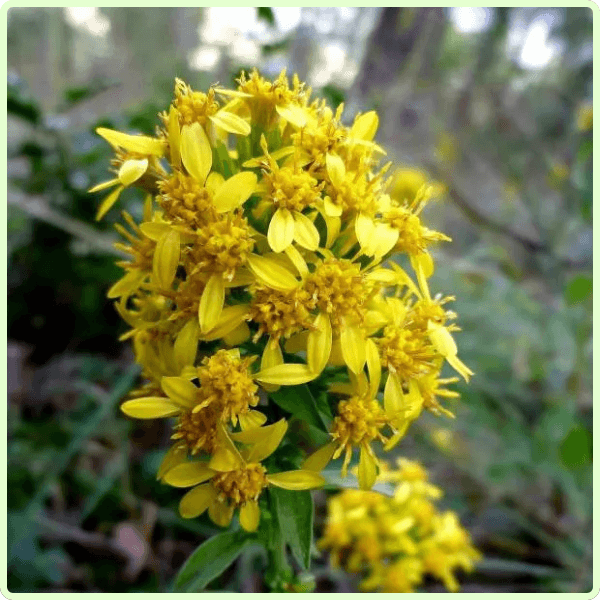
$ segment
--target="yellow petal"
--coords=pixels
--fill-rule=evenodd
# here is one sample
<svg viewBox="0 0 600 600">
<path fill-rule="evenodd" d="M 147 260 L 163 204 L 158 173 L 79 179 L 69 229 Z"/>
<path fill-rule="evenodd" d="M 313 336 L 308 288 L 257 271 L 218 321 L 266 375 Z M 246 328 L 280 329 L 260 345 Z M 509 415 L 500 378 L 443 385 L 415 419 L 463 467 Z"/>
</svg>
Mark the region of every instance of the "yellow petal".
<svg viewBox="0 0 600 600">
<path fill-rule="evenodd" d="M 119 186 L 104 199 L 98 209 L 96 216 L 96 221 L 101 220 L 105 214 L 109 211 L 111 207 L 115 204 L 124 188 L 123 186 Z"/>
<path fill-rule="evenodd" d="M 374 234 L 376 241 L 374 249 L 374 255 L 379 258 L 382 257 L 393 249 L 399 238 L 399 230 L 393 228 L 389 225 L 385 223 L 378 223 L 375 228 Z"/>
<path fill-rule="evenodd" d="M 305 383 L 316 378 L 318 374 L 311 371 L 307 365 L 299 364 L 282 364 L 262 370 L 253 377 L 258 381 L 264 383 L 279 385 L 297 385 Z"/>
<path fill-rule="evenodd" d="M 279 342 L 270 338 L 269 339 L 262 354 L 260 366 L 261 370 L 282 364 L 284 361 L 283 356 Z M 279 390 L 279 386 L 275 385 L 263 384 L 264 389 L 269 392 Z"/>
<path fill-rule="evenodd" d="M 341 341 L 339 336 L 333 339 L 331 353 L 329 359 L 328 364 L 332 366 L 342 366 L 346 364 L 344 358 L 342 351 L 342 346 Z"/>
<path fill-rule="evenodd" d="M 219 320 L 213 329 L 206 334 L 201 336 L 204 341 L 213 341 L 223 337 L 235 330 L 239 325 L 243 323 L 249 312 L 249 308 L 248 305 L 235 305 L 230 307 L 225 307 L 221 312 Z"/>
<path fill-rule="evenodd" d="M 154 241 L 158 242 L 163 235 L 171 229 L 170 225 L 166 223 L 150 222 L 140 224 L 140 229 L 144 235 Z"/>
<path fill-rule="evenodd" d="M 303 470 L 295 470 L 274 474 L 267 474 L 267 480 L 271 484 L 284 489 L 293 490 L 304 490 L 311 489 L 323 486 L 326 482 L 324 478 L 315 471 Z"/>
<path fill-rule="evenodd" d="M 439 353 L 446 358 L 457 354 L 458 350 L 455 342 L 452 336 L 446 327 L 437 324 L 429 320 L 427 326 L 430 340 Z"/>
<path fill-rule="evenodd" d="M 417 276 L 417 280 L 423 294 L 427 300 L 430 300 L 431 298 L 427 282 L 427 280 L 433 273 L 434 269 L 434 265 L 432 257 L 428 253 L 424 252 L 417 255 L 411 255 L 410 258 L 411 264 Z"/>
<path fill-rule="evenodd" d="M 293 245 L 289 245 L 285 250 L 285 254 L 291 261 L 301 277 L 304 278 L 309 275 L 309 269 L 307 264 L 304 258 L 300 252 Z"/>
<path fill-rule="evenodd" d="M 224 177 L 219 173 L 214 171 L 209 174 L 205 184 L 205 187 L 214 195 L 218 189 L 222 186 L 225 181 Z"/>
<path fill-rule="evenodd" d="M 176 404 L 164 398 L 158 397 L 145 397 L 126 401 L 121 406 L 122 412 L 131 417 L 141 419 L 148 419 L 168 417 L 176 415 L 181 412 L 181 408 Z"/>
<path fill-rule="evenodd" d="M 88 190 L 88 193 L 93 193 L 107 189 L 116 185 L 120 183 L 119 179 L 118 178 L 114 178 L 114 179 L 109 180 L 96 185 Z"/>
<path fill-rule="evenodd" d="M 299 333 L 292 335 L 289 339 L 285 341 L 284 346 L 287 353 L 294 354 L 306 350 L 307 344 L 308 335 L 308 331 L 303 331 Z"/>
<path fill-rule="evenodd" d="M 456 355 L 452 355 L 446 357 L 447 362 L 464 378 L 467 383 L 470 378 L 474 374 Z"/>
<path fill-rule="evenodd" d="M 181 133 L 179 121 L 179 114 L 177 110 L 174 106 L 171 106 L 169 113 L 168 128 L 169 144 L 171 164 L 173 168 L 179 168 L 181 163 L 181 154 L 180 149 L 181 141 Z"/>
<path fill-rule="evenodd" d="M 384 410 L 390 415 L 397 415 L 403 411 L 404 407 L 404 397 L 400 380 L 396 374 L 390 372 L 384 389 Z"/>
<path fill-rule="evenodd" d="M 148 159 L 146 158 L 140 160 L 132 159 L 126 160 L 121 166 L 118 173 L 118 178 L 122 185 L 127 186 L 136 181 L 145 173 L 148 167 Z"/>
<path fill-rule="evenodd" d="M 222 424 L 217 424 L 217 431 L 218 445 L 209 463 L 209 467 L 217 471 L 223 472 L 227 472 L 241 468 L 244 464 L 244 460 L 235 446 L 229 435 L 225 430 Z"/>
<path fill-rule="evenodd" d="M 294 239 L 299 245 L 308 250 L 313 251 L 319 248 L 320 236 L 318 231 L 312 220 L 305 215 L 297 211 L 294 211 L 293 216 L 295 222 L 294 233 Z"/>
<path fill-rule="evenodd" d="M 355 234 L 363 252 L 370 256 L 374 254 L 374 248 L 377 244 L 377 240 L 375 236 L 376 227 L 372 219 L 362 213 L 359 213 L 356 218 L 355 223 Z"/>
<path fill-rule="evenodd" d="M 206 462 L 186 462 L 173 467 L 164 475 L 164 482 L 174 487 L 191 487 L 204 482 L 213 477 L 217 473 L 208 467 Z"/>
<path fill-rule="evenodd" d="M 251 129 L 250 125 L 245 120 L 234 114 L 223 110 L 221 110 L 214 115 L 208 117 L 218 127 L 230 133 L 246 136 L 250 133 Z"/>
<path fill-rule="evenodd" d="M 341 220 L 339 216 L 329 216 L 326 212 L 323 216 L 326 223 L 327 230 L 327 234 L 326 247 L 329 248 L 331 247 L 338 237 L 340 232 L 341 226 Z"/>
<path fill-rule="evenodd" d="M 378 391 L 381 378 L 381 364 L 379 352 L 377 346 L 373 340 L 369 338 L 366 341 L 366 359 L 369 376 L 369 389 L 371 397 L 375 397 Z"/>
<path fill-rule="evenodd" d="M 239 346 L 250 338 L 251 332 L 246 322 L 241 323 L 234 329 L 222 337 L 224 343 L 228 346 Z"/>
<path fill-rule="evenodd" d="M 357 374 L 363 370 L 366 358 L 365 335 L 361 328 L 356 326 L 342 325 L 340 335 L 341 350 L 344 361 L 351 371 Z"/>
<path fill-rule="evenodd" d="M 314 322 L 315 329 L 309 332 L 307 342 L 307 360 L 310 370 L 317 374 L 321 373 L 325 367 L 331 354 L 332 342 L 332 331 L 331 322 L 328 314 L 324 312 L 320 312 Z"/>
<path fill-rule="evenodd" d="M 270 247 L 276 252 L 282 252 L 293 242 L 295 229 L 295 222 L 292 214 L 288 209 L 278 208 L 271 219 L 268 230 L 267 237 Z"/>
<path fill-rule="evenodd" d="M 202 294 L 199 304 L 199 311 L 198 313 L 201 333 L 205 333 L 214 328 L 219 321 L 223 308 L 225 294 L 225 290 L 222 276 L 220 273 L 211 275 Z"/>
<path fill-rule="evenodd" d="M 243 430 L 259 428 L 261 426 L 266 422 L 267 418 L 264 414 L 258 411 L 254 410 L 249 410 L 247 413 L 241 414 L 238 417 L 240 425 Z"/>
<path fill-rule="evenodd" d="M 164 141 L 147 136 L 135 135 L 130 135 L 117 131 L 105 128 L 97 128 L 96 133 L 102 137 L 113 146 L 123 148 L 130 151 L 142 154 L 151 154 L 157 156 L 162 156 L 164 151 Z"/>
<path fill-rule="evenodd" d="M 197 403 L 198 393 L 199 389 L 192 383 L 186 379 L 181 377 L 162 377 L 161 382 L 161 386 L 164 392 L 168 395 L 172 402 L 184 408 L 193 408 Z"/>
<path fill-rule="evenodd" d="M 251 254 L 248 258 L 248 266 L 252 272 L 260 282 L 275 289 L 284 291 L 291 290 L 299 286 L 299 282 L 289 270 L 272 258 Z"/>
<path fill-rule="evenodd" d="M 337 442 L 330 442 L 316 451 L 305 460 L 302 465 L 302 469 L 305 470 L 319 472 L 323 470 L 331 460 L 337 446 Z"/>
<path fill-rule="evenodd" d="M 254 532 L 258 527 L 260 516 L 260 510 L 257 502 L 252 500 L 247 502 L 241 507 L 239 519 L 241 527 L 248 532 Z"/>
<path fill-rule="evenodd" d="M 338 205 L 333 202 L 329 196 L 325 196 L 323 205 L 326 215 L 330 217 L 341 217 L 343 210 L 342 206 Z"/>
<path fill-rule="evenodd" d="M 379 123 L 379 119 L 377 113 L 374 111 L 370 111 L 355 118 L 355 120 L 350 131 L 349 137 L 355 139 L 359 139 L 367 141 L 372 141 L 375 136 Z"/>
<path fill-rule="evenodd" d="M 196 319 L 190 319 L 178 333 L 174 343 L 174 356 L 180 370 L 186 366 L 194 364 L 198 348 L 199 332 L 199 326 Z"/>
<path fill-rule="evenodd" d="M 163 289 L 169 289 L 175 277 L 180 257 L 180 235 L 176 230 L 172 229 L 163 234 L 158 242 L 154 253 L 153 262 L 153 277 L 155 282 Z"/>
<path fill-rule="evenodd" d="M 214 490 L 210 484 L 202 484 L 186 493 L 182 498 L 179 505 L 179 512 L 183 518 L 195 518 L 202 514 L 210 505 L 214 503 L 216 499 L 216 495 Z"/>
<path fill-rule="evenodd" d="M 187 447 L 185 443 L 175 443 L 165 454 L 157 472 L 157 479 L 161 480 L 170 469 L 185 461 L 187 454 Z"/>
<path fill-rule="evenodd" d="M 223 183 L 223 185 L 218 189 L 213 198 L 214 205 L 218 213 L 231 211 L 239 207 L 253 194 L 257 181 L 257 176 L 253 173 L 248 171 L 244 171 L 234 175 Z"/>
<path fill-rule="evenodd" d="M 285 107 L 280 106 L 276 106 L 276 110 L 279 115 L 284 119 L 289 122 L 298 127 L 304 127 L 307 123 L 307 115 L 304 109 L 296 105 L 291 104 Z"/>
<path fill-rule="evenodd" d="M 122 296 L 128 296 L 138 288 L 140 284 L 145 278 L 146 274 L 137 270 L 133 270 L 129 272 L 112 286 L 107 293 L 107 297 L 110 299 L 118 298 Z"/>
<path fill-rule="evenodd" d="M 227 527 L 230 523 L 232 519 L 234 510 L 234 506 L 218 501 L 209 504 L 208 511 L 209 516 L 214 523 L 222 527 Z"/>
<path fill-rule="evenodd" d="M 364 490 L 370 490 L 374 484 L 377 476 L 377 464 L 373 456 L 367 450 L 364 445 L 361 447 L 360 458 L 358 468 L 358 477 L 359 487 Z"/>
<path fill-rule="evenodd" d="M 328 152 L 326 155 L 326 167 L 329 178 L 335 187 L 340 187 L 345 178 L 346 172 L 345 166 L 343 160 L 338 155 Z"/>
<path fill-rule="evenodd" d="M 253 445 L 248 453 L 247 460 L 248 463 L 259 463 L 273 453 L 280 444 L 288 428 L 288 422 L 284 419 L 281 420 L 272 425 L 249 431 L 243 433 L 247 435 L 250 431 L 254 437 L 260 430 L 261 434 Z"/>
<path fill-rule="evenodd" d="M 191 125 L 186 125 L 182 128 L 181 135 L 181 157 L 184 165 L 189 174 L 192 176 L 202 185 L 204 184 L 212 166 L 212 151 L 210 143 L 202 126 L 197 121 Z"/>
</svg>

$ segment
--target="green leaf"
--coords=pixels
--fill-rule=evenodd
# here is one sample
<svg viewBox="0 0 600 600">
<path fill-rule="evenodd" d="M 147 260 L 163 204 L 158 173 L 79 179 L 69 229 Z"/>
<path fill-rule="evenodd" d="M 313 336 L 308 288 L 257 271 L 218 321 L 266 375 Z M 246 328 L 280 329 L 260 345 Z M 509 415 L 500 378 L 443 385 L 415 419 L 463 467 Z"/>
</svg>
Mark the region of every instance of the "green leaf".
<svg viewBox="0 0 600 600">
<path fill-rule="evenodd" d="M 266 22 L 273 27 L 275 24 L 275 17 L 273 11 L 271 7 L 257 7 L 257 13 L 258 19 Z"/>
<path fill-rule="evenodd" d="M 294 556 L 304 569 L 309 569 L 313 534 L 313 523 L 314 509 L 312 497 L 310 491 L 293 491 L 271 487 L 269 491 L 276 509 L 277 519 L 281 533 L 282 540 L 288 544 Z"/>
<path fill-rule="evenodd" d="M 327 426 L 317 408 L 316 402 L 308 386 L 304 384 L 293 386 L 284 386 L 275 392 L 270 393 L 271 399 L 280 407 L 294 416 L 324 431 L 328 431 Z"/>
<path fill-rule="evenodd" d="M 593 281 L 591 277 L 587 275 L 580 274 L 572 278 L 567 285 L 565 289 L 565 300 L 570 305 L 576 304 L 584 301 L 591 297 L 593 289 Z"/>
<path fill-rule="evenodd" d="M 590 462 L 592 445 L 591 438 L 589 431 L 580 424 L 571 429 L 562 441 L 559 449 L 561 461 L 569 468 L 572 469 L 584 466 Z"/>
<path fill-rule="evenodd" d="M 255 539 L 244 531 L 221 533 L 210 538 L 198 547 L 191 555 L 179 571 L 175 583 L 175 592 L 197 592 L 203 589 L 208 583 L 221 574 L 229 567 L 247 545 Z"/>
</svg>

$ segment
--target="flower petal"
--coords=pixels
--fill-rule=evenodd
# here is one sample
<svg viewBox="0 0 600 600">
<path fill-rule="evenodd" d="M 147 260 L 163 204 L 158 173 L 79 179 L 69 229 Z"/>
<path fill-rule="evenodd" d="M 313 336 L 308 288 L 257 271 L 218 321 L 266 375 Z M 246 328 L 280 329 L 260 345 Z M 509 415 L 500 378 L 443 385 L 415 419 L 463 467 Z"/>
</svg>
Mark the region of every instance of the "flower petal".
<svg viewBox="0 0 600 600">
<path fill-rule="evenodd" d="M 225 289 L 222 275 L 218 273 L 213 275 L 209 278 L 201 297 L 199 304 L 199 311 L 198 313 L 201 333 L 205 333 L 214 328 L 219 321 L 223 308 L 225 296 Z"/>
<path fill-rule="evenodd" d="M 130 151 L 142 154 L 149 154 L 157 156 L 162 156 L 164 151 L 165 146 L 163 141 L 155 138 L 139 135 L 131 135 L 105 128 L 97 128 L 96 133 L 102 137 L 113 146 L 123 148 Z"/>
<path fill-rule="evenodd" d="M 189 174 L 192 176 L 203 186 L 212 166 L 212 150 L 209 141 L 203 128 L 197 121 L 191 125 L 186 125 L 182 128 L 181 135 L 181 157 L 184 165 Z"/>
<path fill-rule="evenodd" d="M 307 360 L 309 368 L 316 374 L 320 374 L 323 370 L 328 362 L 332 346 L 332 328 L 330 319 L 327 313 L 320 311 L 314 322 L 315 329 L 311 330 L 308 335 L 307 344 Z"/>
<path fill-rule="evenodd" d="M 278 208 L 271 219 L 267 233 L 267 237 L 270 247 L 276 252 L 281 252 L 287 248 L 293 242 L 295 230 L 295 222 L 292 214 L 288 209 L 282 208 Z"/>
<path fill-rule="evenodd" d="M 253 377 L 258 381 L 264 383 L 279 385 L 298 385 L 315 379 L 319 373 L 314 373 L 307 365 L 301 364 L 282 364 L 262 370 Z"/>
<path fill-rule="evenodd" d="M 170 469 L 185 461 L 187 456 L 187 447 L 185 443 L 175 443 L 165 454 L 157 472 L 157 480 L 161 480 Z"/>
<path fill-rule="evenodd" d="M 293 216 L 295 222 L 294 233 L 294 239 L 299 245 L 308 250 L 313 251 L 319 247 L 320 239 L 320 235 L 313 221 L 307 216 L 297 211 L 294 211 Z"/>
<path fill-rule="evenodd" d="M 200 337 L 206 341 L 213 341 L 223 337 L 230 333 L 246 320 L 249 310 L 248 305 L 233 305 L 235 306 L 226 307 L 222 310 L 218 321 L 214 328 Z"/>
<path fill-rule="evenodd" d="M 108 290 L 107 297 L 110 299 L 118 298 L 122 296 L 128 296 L 138 288 L 140 284 L 146 277 L 146 273 L 136 270 L 131 270 Z"/>
<path fill-rule="evenodd" d="M 390 372 L 384 389 L 384 410 L 392 417 L 404 412 L 404 397 L 400 380 L 396 374 Z"/>
<path fill-rule="evenodd" d="M 214 115 L 209 116 L 209 119 L 218 127 L 230 133 L 246 136 L 251 132 L 251 126 L 243 119 L 237 115 L 224 110 L 220 110 Z"/>
<path fill-rule="evenodd" d="M 288 428 L 288 422 L 284 419 L 282 419 L 271 426 L 262 427 L 258 430 L 249 430 L 243 433 L 247 435 L 247 440 L 251 437 L 257 437 L 258 431 L 260 431 L 261 435 L 252 446 L 247 456 L 247 463 L 259 463 L 273 453 L 280 444 Z M 252 432 L 249 436 L 249 432 Z"/>
<path fill-rule="evenodd" d="M 217 500 L 209 505 L 208 510 L 209 516 L 214 523 L 222 527 L 227 527 L 230 523 L 232 519 L 234 510 L 234 506 L 228 504 Z"/>
<path fill-rule="evenodd" d="M 360 457 L 358 468 L 358 480 L 360 489 L 366 490 L 370 490 L 376 481 L 377 473 L 377 463 L 375 459 L 363 444 L 361 448 Z"/>
<path fill-rule="evenodd" d="M 257 181 L 257 175 L 248 171 L 244 171 L 234 175 L 224 182 L 222 186 L 218 188 L 213 198 L 214 205 L 218 213 L 229 212 L 239 207 L 253 194 Z"/>
<path fill-rule="evenodd" d="M 161 386 L 163 390 L 169 397 L 172 402 L 184 408 L 193 408 L 197 402 L 198 392 L 199 388 L 185 378 L 179 377 L 168 377 L 166 376 L 161 378 Z"/>
<path fill-rule="evenodd" d="M 118 178 L 115 178 L 104 182 L 102 182 L 93 187 L 88 190 L 88 193 L 93 193 L 107 189 L 116 185 L 120 183 Z"/>
<path fill-rule="evenodd" d="M 180 370 L 187 366 L 194 364 L 198 349 L 199 331 L 199 326 L 196 319 L 190 319 L 178 333 L 174 343 L 174 356 Z"/>
<path fill-rule="evenodd" d="M 209 468 L 205 462 L 185 462 L 174 467 L 167 472 L 164 477 L 164 482 L 174 487 L 191 487 L 204 482 L 215 476 L 216 472 Z"/>
<path fill-rule="evenodd" d="M 304 470 L 294 470 L 285 472 L 267 475 L 267 480 L 271 484 L 284 489 L 293 490 L 304 490 L 311 489 L 323 486 L 327 482 L 323 477 L 314 471 Z"/>
<path fill-rule="evenodd" d="M 97 212 L 96 217 L 96 221 L 100 221 L 110 209 L 115 204 L 124 188 L 121 184 L 103 200 Z"/>
<path fill-rule="evenodd" d="M 289 122 L 298 127 L 304 127 L 307 123 L 307 115 L 305 110 L 299 106 L 291 104 L 285 107 L 281 106 L 276 106 L 276 110 L 279 115 L 284 119 Z"/>
<path fill-rule="evenodd" d="M 356 218 L 355 223 L 355 233 L 358 241 L 364 253 L 370 256 L 374 254 L 374 248 L 377 244 L 377 239 L 375 234 L 376 228 L 372 219 L 362 213 L 359 213 Z"/>
<path fill-rule="evenodd" d="M 363 370 L 366 359 L 365 335 L 360 327 L 343 324 L 340 331 L 341 352 L 345 363 L 354 373 L 358 374 Z"/>
<path fill-rule="evenodd" d="M 169 289 L 175 277 L 180 257 L 180 235 L 176 230 L 171 229 L 162 235 L 156 246 L 153 259 L 153 277 L 156 283 L 163 289 Z"/>
<path fill-rule="evenodd" d="M 304 258 L 300 252 L 293 245 L 289 245 L 285 250 L 285 254 L 290 260 L 293 264 L 299 274 L 303 279 L 309 275 L 309 269 L 307 264 Z"/>
<path fill-rule="evenodd" d="M 147 171 L 148 165 L 148 159 L 146 158 L 140 160 L 132 159 L 126 160 L 121 166 L 118 173 L 118 178 L 122 185 L 127 186 L 135 182 Z"/>
<path fill-rule="evenodd" d="M 294 289 L 299 286 L 299 282 L 289 270 L 271 258 L 252 254 L 248 256 L 248 266 L 257 279 L 266 285 L 278 290 L 285 291 Z"/>
<path fill-rule="evenodd" d="M 181 412 L 181 408 L 176 404 L 164 398 L 158 397 L 148 397 L 129 400 L 123 403 L 120 408 L 127 415 L 134 418 L 143 419 L 148 419 L 168 417 L 176 415 Z"/>
<path fill-rule="evenodd" d="M 203 484 L 192 489 L 183 496 L 179 504 L 179 509 L 180 515 L 184 518 L 194 518 L 205 512 L 208 507 L 216 501 L 216 495 L 213 487 L 209 484 Z"/>
<path fill-rule="evenodd" d="M 337 446 L 337 442 L 334 441 L 327 444 L 316 451 L 307 458 L 302 464 L 302 470 L 305 470 L 319 472 L 323 470 L 331 460 Z"/>
<path fill-rule="evenodd" d="M 248 532 L 252 532 L 257 530 L 260 519 L 260 509 L 257 502 L 252 500 L 247 502 L 241 507 L 239 519 L 241 527 Z"/>
<path fill-rule="evenodd" d="M 283 356 L 279 342 L 271 338 L 269 338 L 262 355 L 260 366 L 261 370 L 269 368 L 278 365 L 283 364 L 284 362 Z M 275 385 L 263 384 L 264 389 L 269 392 L 279 390 L 279 386 Z"/>
<path fill-rule="evenodd" d="M 358 139 L 368 141 L 372 141 L 375 136 L 379 123 L 379 119 L 377 113 L 374 111 L 370 111 L 356 117 L 350 130 L 349 137 L 354 139 Z"/>
<path fill-rule="evenodd" d="M 179 121 L 179 114 L 177 110 L 174 106 L 171 106 L 169 111 L 168 130 L 169 144 L 171 164 L 173 168 L 179 168 L 181 163 L 181 154 L 180 150 L 181 142 L 181 133 Z"/>
<path fill-rule="evenodd" d="M 381 377 L 381 362 L 378 349 L 374 341 L 370 338 L 366 340 L 366 359 L 369 376 L 369 391 L 371 397 L 375 397 L 379 389 Z"/>
<path fill-rule="evenodd" d="M 337 154 L 329 153 L 326 154 L 326 167 L 329 178 L 335 187 L 339 187 L 343 182 L 345 178 L 346 172 L 345 166 L 343 161 Z"/>
<path fill-rule="evenodd" d="M 241 414 L 238 417 L 240 425 L 243 431 L 250 429 L 258 428 L 266 422 L 267 418 L 264 414 L 259 411 L 255 410 L 249 410 L 247 413 Z"/>
</svg>

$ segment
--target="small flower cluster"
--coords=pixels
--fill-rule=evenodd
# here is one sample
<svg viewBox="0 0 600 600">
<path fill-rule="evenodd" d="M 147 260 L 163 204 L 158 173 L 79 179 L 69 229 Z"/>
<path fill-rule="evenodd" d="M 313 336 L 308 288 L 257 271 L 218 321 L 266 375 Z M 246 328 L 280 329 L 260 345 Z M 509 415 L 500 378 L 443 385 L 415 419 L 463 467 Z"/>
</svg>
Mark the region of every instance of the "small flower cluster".
<svg viewBox="0 0 600 600">
<path fill-rule="evenodd" d="M 400 458 L 396 470 L 383 469 L 377 481 L 392 483 L 395 491 L 391 497 L 372 491 L 347 489 L 328 499 L 328 514 L 323 538 L 318 542 L 319 547 L 329 551 L 332 565 L 352 573 L 362 573 L 361 590 L 402 593 L 414 591 L 428 575 L 441 580 L 449 591 L 456 592 L 460 588 L 454 574 L 458 567 L 471 572 L 475 563 L 481 559 L 480 553 L 473 547 L 468 532 L 462 528 L 456 514 L 451 511 L 439 512 L 434 502 L 442 496 L 441 490 L 428 482 L 427 473 L 419 463 Z"/>
<path fill-rule="evenodd" d="M 379 439 L 387 450 L 396 444 L 423 408 L 451 415 L 437 400 L 458 395 L 443 386 L 456 380 L 439 378 L 445 361 L 467 380 L 472 373 L 459 359 L 452 334 L 455 314 L 443 307 L 452 297 L 431 296 L 427 280 L 434 270 L 429 245 L 449 238 L 422 225 L 421 211 L 436 192 L 435 186 L 402 184 L 403 174 L 385 177 L 390 165 L 378 165 L 384 151 L 373 141 L 379 123 L 375 111 L 358 115 L 350 127 L 341 123 L 343 105 L 334 112 L 321 100 L 310 101 L 311 91 L 295 77 L 291 86 L 284 72 L 272 83 L 255 72 L 241 77 L 236 90 L 213 87 L 203 94 L 177 79 L 172 104 L 163 114 L 155 136 L 131 135 L 104 128 L 96 130 L 115 149 L 114 178 L 95 187 L 92 191 L 114 188 L 99 207 L 98 218 L 102 218 L 127 188 L 136 187 L 147 193 L 141 223 L 122 213 L 129 229 L 115 225 L 126 241 L 116 246 L 131 258 L 120 263 L 126 273 L 108 292 L 130 330 L 121 339 L 131 339 L 146 382 L 121 407 L 128 416 L 144 419 L 175 417 L 174 442 L 161 467 L 158 477 L 174 486 L 193 487 L 182 500 L 181 513 L 191 518 L 207 509 L 214 522 L 226 525 L 237 507 L 243 527 L 252 530 L 259 524 L 258 497 L 268 484 L 304 490 L 324 483 L 319 473 L 331 459 L 344 454 L 344 474 L 355 449 L 360 449 L 359 479 L 363 488 L 372 487 L 379 465 L 371 443 Z M 337 379 L 328 390 L 348 397 L 338 402 L 330 442 L 309 457 L 300 470 L 269 474 L 261 462 L 276 450 L 286 432 L 286 421 L 269 424 L 269 394 L 281 387 L 304 384 L 334 371 Z M 394 254 L 407 257 L 405 268 L 387 259 Z"/>
</svg>

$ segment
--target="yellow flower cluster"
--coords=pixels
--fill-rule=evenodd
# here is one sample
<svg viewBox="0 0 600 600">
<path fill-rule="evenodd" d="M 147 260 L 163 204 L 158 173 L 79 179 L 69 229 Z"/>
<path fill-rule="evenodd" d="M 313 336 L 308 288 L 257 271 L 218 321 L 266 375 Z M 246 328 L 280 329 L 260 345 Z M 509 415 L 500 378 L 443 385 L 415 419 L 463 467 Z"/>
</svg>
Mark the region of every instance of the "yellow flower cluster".
<svg viewBox="0 0 600 600">
<path fill-rule="evenodd" d="M 378 481 L 393 483 L 394 491 L 391 497 L 372 491 L 347 489 L 328 499 L 328 514 L 324 534 L 318 544 L 320 548 L 329 551 L 332 565 L 352 573 L 362 573 L 361 590 L 402 593 L 414 591 L 427 575 L 440 579 L 449 591 L 456 592 L 460 588 L 454 574 L 458 567 L 470 572 L 481 555 L 472 545 L 468 532 L 461 526 L 456 514 L 451 511 L 439 512 L 434 502 L 442 496 L 441 490 L 428 482 L 427 473 L 419 463 L 400 458 L 396 471 L 383 468 Z"/>
<path fill-rule="evenodd" d="M 91 190 L 113 189 L 100 206 L 98 218 L 103 217 L 127 187 L 136 187 L 147 192 L 141 224 L 123 212 L 128 228 L 116 225 L 125 242 L 117 246 L 131 258 L 120 263 L 126 273 L 108 292 L 130 330 L 121 339 L 130 338 L 146 381 L 121 407 L 128 416 L 144 419 L 175 417 L 173 443 L 158 476 L 171 485 L 194 488 L 182 499 L 181 513 L 192 517 L 207 508 L 215 523 L 228 524 L 234 509 L 240 507 L 243 527 L 254 530 L 258 523 L 258 497 L 267 483 L 293 489 L 313 488 L 325 482 L 319 473 L 330 460 L 344 453 L 344 473 L 355 448 L 360 449 L 359 476 L 362 488 L 372 487 L 379 465 L 370 443 L 380 439 L 388 449 L 398 442 L 422 408 L 447 413 L 437 398 L 457 396 L 443 386 L 456 380 L 439 378 L 445 360 L 467 380 L 472 373 L 459 359 L 452 335 L 454 314 L 443 307 L 451 297 L 431 296 L 427 281 L 434 269 L 428 246 L 447 237 L 422 225 L 420 212 L 437 191 L 434 185 L 401 186 L 397 175 L 385 178 L 390 165 L 378 165 L 383 151 L 374 141 L 379 119 L 374 111 L 358 115 L 349 127 L 341 123 L 343 105 L 334 112 L 321 100 L 310 101 L 311 91 L 295 77 L 291 86 L 284 72 L 272 83 L 255 72 L 241 77 L 236 90 L 213 87 L 205 94 L 176 79 L 173 103 L 163 114 L 155 136 L 132 135 L 104 128 L 96 130 L 115 149 L 115 177 Z M 270 475 L 260 461 L 275 451 L 285 433 L 286 423 L 266 424 L 270 415 L 268 395 L 280 386 L 295 386 L 309 382 L 341 365 L 347 373 L 330 386 L 331 393 L 348 395 L 338 405 L 329 443 L 315 452 L 299 470 Z M 414 279 L 389 256 L 403 254 L 414 272 Z"/>
</svg>

